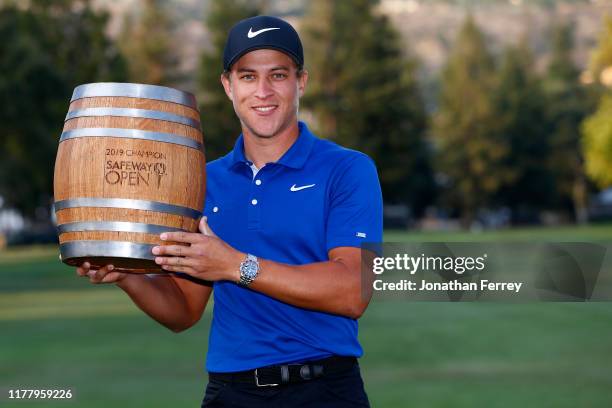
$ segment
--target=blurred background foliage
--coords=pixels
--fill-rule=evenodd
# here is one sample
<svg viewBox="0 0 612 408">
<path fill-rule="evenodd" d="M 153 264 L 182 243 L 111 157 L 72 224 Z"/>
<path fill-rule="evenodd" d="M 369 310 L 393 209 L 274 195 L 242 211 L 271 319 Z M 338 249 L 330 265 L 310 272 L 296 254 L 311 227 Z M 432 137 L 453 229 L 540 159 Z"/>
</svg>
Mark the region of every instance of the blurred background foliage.
<svg viewBox="0 0 612 408">
<path fill-rule="evenodd" d="M 220 84 L 223 45 L 229 28 L 239 19 L 262 13 L 282 16 L 296 26 L 304 41 L 309 83 L 299 114 L 320 136 L 368 153 L 377 163 L 385 200 L 385 242 L 552 242 L 610 242 L 611 224 L 573 226 L 612 217 L 612 0 L 170 0 L 0 0 L 0 207 L 0 245 L 37 242 L 56 242 L 58 236 L 51 222 L 53 164 L 73 87 L 87 82 L 124 81 L 171 86 L 194 93 L 199 101 L 208 161 L 218 158 L 232 148 L 241 127 Z M 611 407 L 610 306 L 604 302 L 529 304 L 411 303 L 374 300 L 360 323 L 360 340 L 366 352 L 360 363 L 373 407 Z M 57 259 L 57 245 L 8 248 L 0 251 L 0 391 L 12 388 L 71 388 L 77 397 L 72 401 L 45 401 L 49 406 L 122 407 L 194 406 L 202 397 L 206 380 L 203 366 L 211 307 L 197 326 L 182 335 L 171 334 L 141 313 L 129 298 L 112 286 L 93 287 Z M 20 401 L 10 406 L 41 406 L 40 400 Z"/>
<path fill-rule="evenodd" d="M 3 38 L 0 48 L 0 98 L 2 105 L 0 112 L 0 193 L 6 206 L 19 209 L 25 216 L 48 220 L 48 209 L 52 193 L 53 169 L 58 140 L 73 88 L 81 83 L 101 81 L 124 81 L 128 80 L 126 60 L 120 52 L 116 44 L 104 33 L 109 17 L 108 13 L 95 11 L 86 3 L 78 3 L 71 0 L 49 1 L 32 1 L 27 8 L 10 3 L 0 8 L 0 32 Z"/>
<path fill-rule="evenodd" d="M 600 1 L 459 1 L 375 0 L 335 1 L 210 0 L 197 6 L 202 15 L 193 17 L 191 1 L 130 0 L 107 2 L 89 0 L 0 0 L 0 67 L 0 153 L 0 211 L 11 211 L 25 218 L 27 226 L 49 223 L 52 198 L 52 169 L 63 120 L 73 87 L 86 82 L 125 81 L 172 86 L 195 93 L 200 104 L 208 160 L 213 160 L 230 150 L 241 128 L 219 82 L 223 45 L 228 30 L 237 20 L 260 13 L 281 15 L 297 26 L 303 38 L 310 80 L 300 114 L 320 136 L 368 153 L 377 162 L 386 206 L 387 227 L 441 228 L 454 225 L 466 227 L 571 222 L 584 223 L 597 217 L 592 210 L 594 198 L 612 184 L 612 138 L 610 108 L 612 80 L 612 17 L 605 17 L 605 11 L 612 11 L 612 2 Z M 426 6 L 454 19 L 455 33 L 449 37 L 443 18 L 426 34 L 446 47 L 436 70 L 419 47 L 423 40 L 413 31 L 414 42 L 406 35 L 400 19 Z M 519 14 L 526 23 L 502 42 L 493 41 L 481 26 L 479 10 L 496 7 Z M 576 21 L 572 17 L 572 6 L 596 12 L 598 27 L 585 53 L 576 58 Z M 530 21 L 543 21 L 547 24 L 536 28 Z"/>
</svg>

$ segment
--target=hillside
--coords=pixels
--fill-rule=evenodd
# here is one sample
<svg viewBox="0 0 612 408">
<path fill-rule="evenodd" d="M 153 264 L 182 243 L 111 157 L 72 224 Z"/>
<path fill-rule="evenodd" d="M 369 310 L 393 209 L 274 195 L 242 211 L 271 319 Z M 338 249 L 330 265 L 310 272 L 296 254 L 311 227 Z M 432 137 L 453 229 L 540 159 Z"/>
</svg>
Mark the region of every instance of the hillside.
<svg viewBox="0 0 612 408">
<path fill-rule="evenodd" d="M 417 57 L 421 65 L 421 74 L 426 82 L 434 81 L 451 48 L 457 31 L 466 14 L 470 11 L 490 41 L 490 49 L 498 54 L 505 44 L 515 43 L 526 36 L 535 52 L 539 67 L 545 65 L 548 52 L 547 31 L 552 21 L 573 21 L 576 28 L 576 46 L 575 59 L 579 66 L 585 67 L 588 62 L 590 50 L 595 44 L 604 14 L 612 14 L 612 0 L 393 0 L 382 0 L 378 11 L 388 16 L 400 32 L 405 41 L 406 51 Z M 181 55 L 181 69 L 189 78 L 197 68 L 200 53 L 207 48 L 207 31 L 203 24 L 208 2 L 199 0 L 171 0 L 166 3 L 175 25 L 175 44 Z M 108 31 L 113 35 L 119 33 L 125 12 L 138 12 L 139 0 L 122 0 L 106 1 L 98 0 L 98 7 L 109 9 L 114 17 Z M 308 3 L 304 0 L 270 0 L 269 5 L 269 14 L 285 16 L 299 28 L 300 20 Z M 193 84 L 185 84 L 189 89 Z"/>
</svg>

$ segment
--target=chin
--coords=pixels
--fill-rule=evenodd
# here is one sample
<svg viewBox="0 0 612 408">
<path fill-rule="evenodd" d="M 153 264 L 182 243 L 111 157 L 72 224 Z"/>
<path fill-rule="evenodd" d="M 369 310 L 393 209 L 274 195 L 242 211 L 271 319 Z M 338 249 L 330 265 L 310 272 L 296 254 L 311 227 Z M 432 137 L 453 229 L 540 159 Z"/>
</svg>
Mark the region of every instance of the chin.
<svg viewBox="0 0 612 408">
<path fill-rule="evenodd" d="M 246 123 L 251 130 L 256 136 L 266 138 L 270 138 L 276 135 L 281 129 L 281 125 L 277 123 L 269 121 L 268 123 Z"/>
<path fill-rule="evenodd" d="M 268 129 L 264 130 L 261 131 L 257 130 L 256 131 L 256 135 L 263 138 L 271 138 L 278 134 L 278 129 L 270 130 L 266 130 Z"/>
</svg>

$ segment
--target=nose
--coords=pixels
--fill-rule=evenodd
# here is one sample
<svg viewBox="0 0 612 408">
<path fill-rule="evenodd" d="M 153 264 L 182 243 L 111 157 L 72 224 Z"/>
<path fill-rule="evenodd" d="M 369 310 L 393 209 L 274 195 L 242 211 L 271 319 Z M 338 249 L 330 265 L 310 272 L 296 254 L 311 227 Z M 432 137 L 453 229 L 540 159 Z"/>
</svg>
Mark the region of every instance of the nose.
<svg viewBox="0 0 612 408">
<path fill-rule="evenodd" d="M 261 78 L 258 82 L 256 91 L 255 96 L 259 99 L 265 99 L 269 97 L 273 94 L 272 87 L 268 79 L 266 78 Z"/>
</svg>

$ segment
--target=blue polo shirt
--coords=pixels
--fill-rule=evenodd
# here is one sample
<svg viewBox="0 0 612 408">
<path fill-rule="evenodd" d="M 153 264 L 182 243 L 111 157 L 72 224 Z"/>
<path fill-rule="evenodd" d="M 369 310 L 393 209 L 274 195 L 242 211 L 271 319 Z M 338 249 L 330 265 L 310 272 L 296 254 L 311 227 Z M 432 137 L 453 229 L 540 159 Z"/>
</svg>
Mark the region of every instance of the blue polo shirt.
<svg viewBox="0 0 612 408">
<path fill-rule="evenodd" d="M 243 136 L 238 138 L 233 151 L 221 158 L 207 164 L 207 192 L 204 212 L 213 231 L 232 247 L 264 259 L 295 265 L 326 261 L 330 250 L 337 247 L 360 247 L 363 242 L 382 242 L 382 197 L 376 169 L 372 160 L 364 154 L 315 137 L 303 122 L 299 122 L 299 138 L 277 162 L 267 164 L 254 175 L 249 161 L 245 158 Z M 214 284 L 214 305 L 207 360 L 207 370 L 213 372 L 228 372 L 245 370 L 273 364 L 299 362 L 322 358 L 332 355 L 361 356 L 363 351 L 357 339 L 358 325 L 355 319 L 293 306 L 229 281 L 219 281 Z"/>
</svg>

